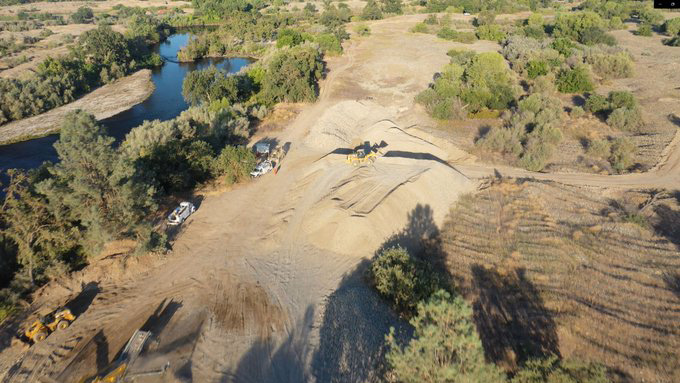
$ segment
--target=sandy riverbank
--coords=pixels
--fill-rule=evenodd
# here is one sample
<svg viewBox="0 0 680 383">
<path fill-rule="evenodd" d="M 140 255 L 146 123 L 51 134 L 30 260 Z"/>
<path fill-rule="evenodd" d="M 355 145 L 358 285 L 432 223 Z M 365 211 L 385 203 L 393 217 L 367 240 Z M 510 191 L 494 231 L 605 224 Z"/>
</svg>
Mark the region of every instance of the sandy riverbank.
<svg viewBox="0 0 680 383">
<path fill-rule="evenodd" d="M 36 116 L 31 117 L 16 121 L 0 126 L 0 144 L 8 144 L 48 135 L 59 130 L 59 126 L 65 115 L 71 111 L 79 109 L 92 113 L 99 120 L 110 117 L 122 112 L 147 99 L 154 92 L 154 86 L 151 80 L 151 70 L 145 69 L 101 87 L 75 101 Z"/>
</svg>

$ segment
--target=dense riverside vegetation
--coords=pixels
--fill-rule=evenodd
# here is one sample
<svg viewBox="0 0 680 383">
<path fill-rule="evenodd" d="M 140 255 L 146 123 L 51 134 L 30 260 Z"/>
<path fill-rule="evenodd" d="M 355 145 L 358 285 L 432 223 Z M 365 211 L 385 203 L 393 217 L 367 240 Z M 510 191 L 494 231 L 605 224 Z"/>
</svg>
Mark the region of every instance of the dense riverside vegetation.
<svg viewBox="0 0 680 383">
<path fill-rule="evenodd" d="M 126 36 L 113 30 L 107 25 L 83 33 L 69 55 L 55 58 L 50 57 L 38 65 L 35 76 L 25 80 L 0 78 L 0 124 L 38 114 L 73 101 L 81 95 L 101 85 L 106 84 L 139 69 L 162 64 L 161 58 L 149 50 L 148 44 L 164 38 L 168 31 L 162 24 L 149 24 L 148 20 L 135 19 L 131 23 L 130 31 Z"/>
</svg>

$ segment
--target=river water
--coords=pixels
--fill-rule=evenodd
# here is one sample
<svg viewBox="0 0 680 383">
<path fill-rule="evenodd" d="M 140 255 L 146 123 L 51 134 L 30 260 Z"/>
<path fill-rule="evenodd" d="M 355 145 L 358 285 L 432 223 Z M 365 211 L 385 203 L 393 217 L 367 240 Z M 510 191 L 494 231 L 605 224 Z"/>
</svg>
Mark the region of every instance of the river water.
<svg viewBox="0 0 680 383">
<path fill-rule="evenodd" d="M 191 35 L 190 33 L 179 33 L 171 35 L 155 49 L 165 60 L 164 66 L 153 69 L 152 80 L 155 86 L 153 94 L 146 100 L 128 110 L 100 122 L 107 127 L 110 135 L 120 140 L 133 128 L 139 125 L 145 120 L 168 120 L 177 116 L 189 107 L 182 97 L 182 82 L 187 73 L 213 65 L 233 73 L 237 72 L 243 67 L 249 64 L 251 60 L 244 58 L 216 59 L 204 59 L 190 63 L 177 63 L 177 53 L 180 48 L 186 45 Z M 4 171 L 10 168 L 30 169 L 38 167 L 45 161 L 57 161 L 57 156 L 53 144 L 58 140 L 58 134 L 0 147 L 0 180 L 5 182 Z"/>
</svg>

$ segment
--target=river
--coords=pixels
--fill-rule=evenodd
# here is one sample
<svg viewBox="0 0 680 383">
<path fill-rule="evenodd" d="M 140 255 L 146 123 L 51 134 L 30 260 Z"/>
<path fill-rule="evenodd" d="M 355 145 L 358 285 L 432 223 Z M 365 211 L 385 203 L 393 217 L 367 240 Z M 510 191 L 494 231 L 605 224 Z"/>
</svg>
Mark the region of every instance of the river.
<svg viewBox="0 0 680 383">
<path fill-rule="evenodd" d="M 183 80 L 187 73 L 213 65 L 226 70 L 231 73 L 237 72 L 243 67 L 249 64 L 252 60 L 244 58 L 216 59 L 209 58 L 190 63 L 177 63 L 177 53 L 180 48 L 186 45 L 191 35 L 190 33 L 177 33 L 170 36 L 154 49 L 166 60 L 161 67 L 153 69 L 152 80 L 156 88 L 151 96 L 143 102 L 117 115 L 101 121 L 108 129 L 110 135 L 114 137 L 119 141 L 133 128 L 139 125 L 145 120 L 168 120 L 177 116 L 189 107 L 182 97 L 182 86 Z M 45 161 L 57 162 L 57 155 L 53 145 L 58 140 L 58 134 L 9 145 L 0 146 L 0 180 L 5 182 L 4 171 L 10 168 L 30 169 L 38 167 Z"/>
</svg>

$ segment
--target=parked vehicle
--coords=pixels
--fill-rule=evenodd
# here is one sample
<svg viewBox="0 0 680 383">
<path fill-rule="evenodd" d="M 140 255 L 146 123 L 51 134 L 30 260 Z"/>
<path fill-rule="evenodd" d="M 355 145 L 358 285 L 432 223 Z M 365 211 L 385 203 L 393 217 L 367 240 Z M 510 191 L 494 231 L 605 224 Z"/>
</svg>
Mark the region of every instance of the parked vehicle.
<svg viewBox="0 0 680 383">
<path fill-rule="evenodd" d="M 256 178 L 269 172 L 273 169 L 273 165 L 271 161 L 269 160 L 264 160 L 257 164 L 256 168 L 249 174 L 254 178 Z"/>
<path fill-rule="evenodd" d="M 254 145 L 255 155 L 258 160 L 264 159 L 268 159 L 268 157 L 270 153 L 270 144 L 266 143 L 258 143 Z"/>
<path fill-rule="evenodd" d="M 184 222 L 191 214 L 195 212 L 196 208 L 192 203 L 184 201 L 186 202 L 181 202 L 179 206 L 173 210 L 173 211 L 168 217 L 168 224 L 173 225 L 178 225 Z"/>
</svg>

